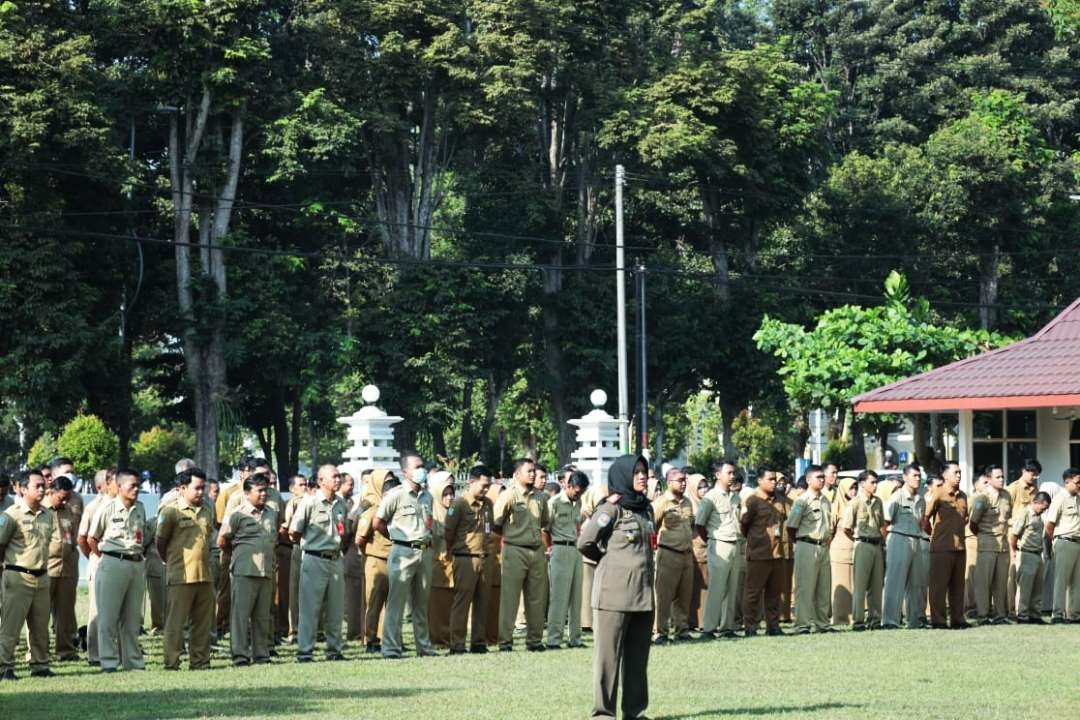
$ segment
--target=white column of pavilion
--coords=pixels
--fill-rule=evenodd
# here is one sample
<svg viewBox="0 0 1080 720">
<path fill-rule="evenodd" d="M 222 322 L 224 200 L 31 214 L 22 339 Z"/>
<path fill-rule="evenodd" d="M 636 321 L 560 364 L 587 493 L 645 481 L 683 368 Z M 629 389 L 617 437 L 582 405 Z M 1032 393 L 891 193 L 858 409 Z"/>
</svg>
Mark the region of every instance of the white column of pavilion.
<svg viewBox="0 0 1080 720">
<path fill-rule="evenodd" d="M 399 466 L 399 455 L 394 446 L 394 434 L 393 425 L 403 420 L 402 416 L 390 416 L 376 405 L 381 395 L 376 385 L 366 385 L 362 391 L 362 397 L 366 405 L 350 416 L 338 418 L 338 422 L 348 426 L 347 437 L 352 444 L 344 453 L 347 461 L 339 465 L 339 471 L 348 473 L 358 480 L 361 472 L 370 469 L 390 469 L 397 470 Z"/>
</svg>

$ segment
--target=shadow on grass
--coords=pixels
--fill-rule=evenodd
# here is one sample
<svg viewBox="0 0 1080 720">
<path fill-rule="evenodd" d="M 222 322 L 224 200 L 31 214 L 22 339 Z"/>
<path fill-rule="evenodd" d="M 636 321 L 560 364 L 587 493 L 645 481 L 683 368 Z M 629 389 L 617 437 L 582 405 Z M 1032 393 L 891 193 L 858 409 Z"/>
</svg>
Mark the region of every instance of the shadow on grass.
<svg viewBox="0 0 1080 720">
<path fill-rule="evenodd" d="M 837 703 L 820 703 L 811 705 L 771 706 L 710 709 L 688 714 L 679 714 L 652 716 L 654 720 L 688 720 L 694 718 L 700 718 L 730 716 L 767 716 L 794 713 L 818 712 L 846 708 L 859 708 L 863 706 L 859 704 Z"/>
<path fill-rule="evenodd" d="M 81 693 L 78 699 L 84 708 L 93 708 L 86 714 L 110 720 L 129 720 L 151 718 L 195 718 L 229 716 L 234 717 L 293 717 L 319 713 L 333 716 L 341 709 L 333 703 L 355 702 L 359 708 L 364 701 L 380 699 L 405 699 L 428 692 L 440 692 L 442 688 L 366 688 L 354 690 L 328 689 L 304 689 L 302 685 L 294 687 L 275 687 L 176 689 L 143 689 L 126 692 L 111 690 Z M 58 703 L 64 704 L 64 695 L 53 692 L 32 692 L 20 693 L 10 684 L 5 702 L 14 701 L 19 709 L 14 716 L 21 720 L 53 720 L 58 717 Z"/>
</svg>

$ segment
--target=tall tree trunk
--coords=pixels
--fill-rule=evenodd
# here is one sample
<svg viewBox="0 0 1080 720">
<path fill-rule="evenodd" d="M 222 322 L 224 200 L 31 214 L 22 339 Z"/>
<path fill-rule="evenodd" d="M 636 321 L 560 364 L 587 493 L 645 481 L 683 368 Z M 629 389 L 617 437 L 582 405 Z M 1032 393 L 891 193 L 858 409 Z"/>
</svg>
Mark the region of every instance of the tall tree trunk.
<svg viewBox="0 0 1080 720">
<path fill-rule="evenodd" d="M 996 304 L 998 295 L 1000 272 L 1000 244 L 994 243 L 991 252 L 980 256 L 979 265 L 979 309 L 980 325 L 982 329 L 987 330 L 993 329 L 997 322 L 997 315 Z"/>
<path fill-rule="evenodd" d="M 472 402 L 475 380 L 466 380 L 462 395 L 462 418 L 458 456 L 458 460 L 468 457 L 475 453 L 477 444 L 473 424 Z"/>
<path fill-rule="evenodd" d="M 703 179 L 699 182 L 705 221 L 708 228 L 708 249 L 713 265 L 718 291 L 718 297 L 725 302 L 730 296 L 730 273 L 727 243 L 724 236 L 721 203 L 721 199 L 718 191 L 707 184 L 708 179 Z"/>
<path fill-rule="evenodd" d="M 867 467 L 867 459 L 865 449 L 865 438 L 861 422 L 856 414 L 852 412 L 851 433 L 851 460 L 855 468 L 863 468 Z"/>
<path fill-rule="evenodd" d="M 302 406 L 300 389 L 298 385 L 293 389 L 291 409 L 291 421 L 290 426 L 291 436 L 290 445 L 289 464 L 287 469 L 279 468 L 279 490 L 287 490 L 288 477 L 297 474 L 299 467 L 299 452 L 301 440 Z"/>
<path fill-rule="evenodd" d="M 279 476 L 290 473 L 289 460 L 291 450 L 289 430 L 287 420 L 287 411 L 284 388 L 279 387 L 275 391 L 274 404 L 271 417 L 274 440 L 274 461 Z"/>
<path fill-rule="evenodd" d="M 734 461 L 738 459 L 738 452 L 733 443 L 732 437 L 733 431 L 733 422 L 742 408 L 736 403 L 720 395 L 719 401 L 719 405 L 721 412 L 721 417 L 723 437 L 723 442 L 725 458 Z"/>
</svg>

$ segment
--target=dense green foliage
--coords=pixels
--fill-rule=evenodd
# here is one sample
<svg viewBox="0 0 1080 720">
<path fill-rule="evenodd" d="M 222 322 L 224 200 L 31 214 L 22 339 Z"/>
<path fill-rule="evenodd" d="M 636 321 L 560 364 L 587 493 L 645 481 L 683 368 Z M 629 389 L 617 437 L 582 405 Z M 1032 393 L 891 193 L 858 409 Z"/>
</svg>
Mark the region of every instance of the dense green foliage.
<svg viewBox="0 0 1080 720">
<path fill-rule="evenodd" d="M 139 436 L 157 426 L 193 434 L 195 458 L 225 470 L 252 444 L 273 459 L 283 477 L 303 462 L 336 459 L 346 442 L 336 417 L 356 411 L 364 383 L 380 385 L 386 410 L 404 416 L 398 442 L 453 462 L 478 457 L 503 468 L 522 452 L 552 464 L 568 461 L 574 438 L 566 420 L 588 411 L 588 391 L 603 386 L 616 403 L 613 168 L 625 165 L 627 263 L 646 266 L 648 418 L 651 442 L 666 459 L 684 450 L 698 460 L 723 453 L 786 460 L 803 449 L 805 408 L 821 403 L 835 409 L 833 435 L 845 432 L 844 406 L 853 392 L 1032 331 L 1074 298 L 1080 213 L 1069 197 L 1077 182 L 1080 141 L 1080 57 L 1077 3 L 800 0 L 547 0 L 501 1 L 257 0 L 53 2 L 10 0 L 0 8 L 0 464 L 21 464 L 33 441 L 82 413 L 97 415 L 117 437 L 117 461 L 128 464 Z M 904 274 L 918 302 L 883 301 L 877 289 L 892 269 Z M 817 364 L 817 340 L 839 349 Z M 749 407 L 754 424 L 733 425 Z"/>
<path fill-rule="evenodd" d="M 57 440 L 57 450 L 59 454 L 68 458 L 73 462 L 76 475 L 86 478 L 92 476 L 99 468 L 116 466 L 118 450 L 118 440 L 116 434 L 106 427 L 99 417 L 92 415 L 79 415 L 65 425 Z"/>
</svg>

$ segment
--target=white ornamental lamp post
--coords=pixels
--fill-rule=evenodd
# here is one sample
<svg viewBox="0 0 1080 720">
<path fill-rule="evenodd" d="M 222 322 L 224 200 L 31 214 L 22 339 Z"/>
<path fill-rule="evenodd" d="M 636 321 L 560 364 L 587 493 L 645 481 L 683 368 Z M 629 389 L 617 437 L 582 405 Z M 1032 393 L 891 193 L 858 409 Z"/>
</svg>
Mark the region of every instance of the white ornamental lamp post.
<svg viewBox="0 0 1080 720">
<path fill-rule="evenodd" d="M 607 495 L 607 473 L 615 459 L 621 455 L 620 446 L 620 439 L 626 427 L 627 421 L 614 418 L 602 408 L 607 403 L 607 393 L 601 389 L 596 389 L 590 395 L 590 401 L 595 408 L 582 418 L 569 420 L 568 424 L 575 426 L 578 449 L 570 455 L 574 465 L 590 477 L 590 492 L 594 493 L 598 499 Z"/>
<path fill-rule="evenodd" d="M 347 438 L 352 444 L 344 453 L 347 460 L 338 467 L 341 472 L 350 474 L 357 480 L 362 471 L 370 469 L 390 469 L 397 470 L 399 466 L 399 455 L 394 446 L 394 434 L 393 425 L 403 420 L 401 416 L 390 416 L 375 405 L 381 396 L 377 386 L 369 384 L 362 389 L 362 397 L 366 405 L 350 416 L 338 418 L 338 422 L 348 425 Z"/>
</svg>

